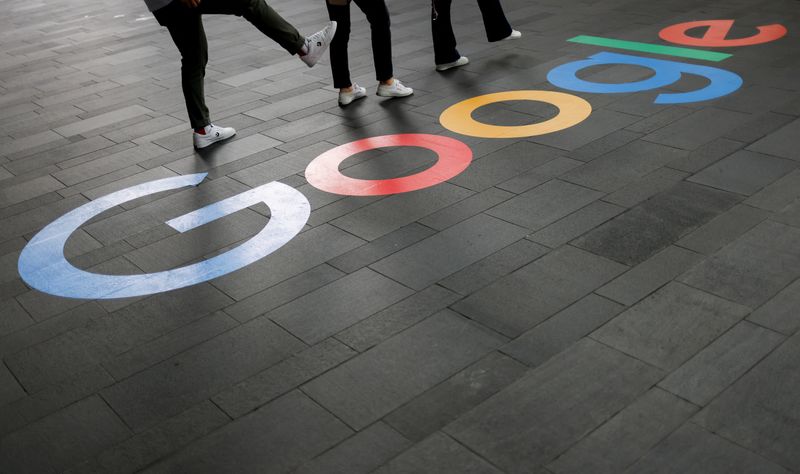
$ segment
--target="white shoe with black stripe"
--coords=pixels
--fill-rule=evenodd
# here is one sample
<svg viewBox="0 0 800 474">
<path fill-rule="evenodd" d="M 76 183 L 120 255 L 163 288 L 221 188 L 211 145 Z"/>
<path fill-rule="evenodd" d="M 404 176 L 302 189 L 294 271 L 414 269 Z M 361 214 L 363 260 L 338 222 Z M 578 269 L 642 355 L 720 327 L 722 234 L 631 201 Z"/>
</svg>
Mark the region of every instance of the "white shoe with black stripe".
<svg viewBox="0 0 800 474">
<path fill-rule="evenodd" d="M 230 127 L 220 127 L 213 124 L 209 124 L 204 128 L 202 133 L 195 131 L 193 133 L 194 147 L 198 149 L 205 148 L 217 142 L 229 139 L 235 135 L 236 133 L 235 129 Z"/>
</svg>

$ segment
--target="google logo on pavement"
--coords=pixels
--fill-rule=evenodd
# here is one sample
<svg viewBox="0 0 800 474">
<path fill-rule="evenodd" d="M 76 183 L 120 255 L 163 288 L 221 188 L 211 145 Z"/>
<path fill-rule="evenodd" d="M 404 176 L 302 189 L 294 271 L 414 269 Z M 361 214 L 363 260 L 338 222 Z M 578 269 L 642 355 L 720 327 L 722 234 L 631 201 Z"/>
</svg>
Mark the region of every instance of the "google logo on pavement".
<svg viewBox="0 0 800 474">
<path fill-rule="evenodd" d="M 106 299 L 141 296 L 174 290 L 204 282 L 238 270 L 280 249 L 302 230 L 310 215 L 310 204 L 303 194 L 288 185 L 271 182 L 170 220 L 166 224 L 182 233 L 261 202 L 270 208 L 271 216 L 266 226 L 247 241 L 210 259 L 167 271 L 132 275 L 111 275 L 92 273 L 75 267 L 64 258 L 64 246 L 71 235 L 83 224 L 105 211 L 129 201 L 163 191 L 199 185 L 207 174 L 200 173 L 157 180 L 133 186 L 94 200 L 53 221 L 31 239 L 21 253 L 18 264 L 19 274 L 28 285 L 45 293 L 69 298 Z M 472 151 L 466 144 L 453 138 L 427 134 L 396 134 L 362 139 L 327 150 L 308 165 L 305 175 L 310 184 L 325 192 L 353 196 L 372 196 L 404 193 L 427 188 L 451 179 L 465 170 L 472 162 Z M 557 66 L 547 74 L 548 81 L 559 88 L 570 91 L 602 94 L 639 92 L 663 88 L 677 82 L 685 74 L 703 76 L 709 83 L 695 91 L 662 93 L 655 98 L 656 104 L 678 104 L 712 100 L 735 92 L 744 83 L 739 75 L 721 68 L 684 62 L 602 51 L 587 58 Z M 472 98 L 450 106 L 439 117 L 445 128 L 462 135 L 485 138 L 520 138 L 549 134 L 575 126 L 591 116 L 591 106 L 586 100 L 568 93 L 551 91 L 522 90 L 493 93 Z M 358 153 L 379 148 L 402 146 L 421 147 L 435 152 L 439 160 L 431 167 L 415 175 L 383 180 L 364 180 L 347 177 L 339 171 L 339 165 L 346 159 Z M 745 38 L 728 39 L 734 20 L 707 20 L 675 24 L 660 31 L 659 38 L 674 44 L 708 48 L 749 46 L 774 41 L 787 35 L 786 27 L 776 24 L 757 27 L 759 33 Z M 558 108 L 557 116 L 540 123 L 516 126 L 499 126 L 479 122 L 472 117 L 473 112 L 486 105 L 507 101 L 534 101 L 547 103 Z M 727 60 L 731 54 L 705 50 L 581 35 L 567 40 L 579 44 L 714 62 Z M 654 75 L 640 81 L 614 84 L 592 82 L 578 77 L 580 72 L 591 67 L 604 65 L 631 65 L 650 69 Z M 703 36 L 689 36 L 688 31 L 704 28 Z"/>
</svg>

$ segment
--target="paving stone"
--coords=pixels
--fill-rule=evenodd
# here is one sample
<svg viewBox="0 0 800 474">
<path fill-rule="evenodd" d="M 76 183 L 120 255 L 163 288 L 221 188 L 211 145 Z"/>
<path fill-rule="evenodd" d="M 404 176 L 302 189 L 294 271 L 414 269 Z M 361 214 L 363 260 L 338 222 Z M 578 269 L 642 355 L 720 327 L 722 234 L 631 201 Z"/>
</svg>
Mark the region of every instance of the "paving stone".
<svg viewBox="0 0 800 474">
<path fill-rule="evenodd" d="M 310 270 L 235 303 L 226 308 L 225 312 L 240 322 L 245 322 L 272 310 L 344 276 L 342 272 L 326 264 L 310 269 Z"/>
<path fill-rule="evenodd" d="M 592 334 L 593 338 L 658 367 L 668 370 L 674 370 L 748 314 L 749 309 L 678 283 L 671 283 L 623 313 Z"/>
<path fill-rule="evenodd" d="M 528 142 L 518 142 L 474 161 L 467 170 L 449 181 L 455 184 L 479 192 L 487 189 L 525 172 L 543 165 L 559 156 L 559 151 L 548 147 Z"/>
<path fill-rule="evenodd" d="M 340 331 L 411 295 L 413 291 L 367 268 L 364 268 L 314 291 L 270 312 L 266 316 L 294 335 L 308 344 L 314 344 Z"/>
<path fill-rule="evenodd" d="M 449 437 L 440 433 L 435 433 L 425 440 L 417 444 L 376 471 L 381 474 L 394 473 L 400 474 L 405 473 L 414 473 L 427 471 L 436 472 L 455 472 L 475 474 L 493 474 L 502 472 Z"/>
<path fill-rule="evenodd" d="M 532 367 L 540 365 L 552 357 L 560 353 L 593 331 L 607 322 L 623 310 L 624 306 L 594 294 L 590 294 L 529 330 L 501 348 L 501 351 Z"/>
<path fill-rule="evenodd" d="M 406 449 L 411 443 L 384 423 L 378 422 L 353 436 L 335 447 L 301 466 L 296 472 L 300 474 L 311 474 L 315 473 L 328 474 L 352 474 L 372 472 L 387 461 Z"/>
<path fill-rule="evenodd" d="M 585 472 L 602 473 L 616 473 L 621 472 L 646 453 L 656 444 L 681 425 L 696 411 L 697 407 L 657 388 L 649 391 L 586 437 L 547 467 L 555 473 Z"/>
<path fill-rule="evenodd" d="M 129 438 L 121 443 L 102 452 L 96 458 L 81 464 L 67 471 L 69 474 L 114 473 L 130 473 L 137 472 L 163 457 L 180 449 L 191 442 L 227 424 L 231 420 L 210 402 L 206 401 L 150 429 Z"/>
<path fill-rule="evenodd" d="M 329 261 L 329 264 L 340 270 L 349 273 L 353 272 L 407 247 L 435 233 L 429 228 L 413 223 L 385 235 L 347 253 Z"/>
<path fill-rule="evenodd" d="M 419 220 L 420 224 L 427 226 L 439 231 L 446 229 L 463 221 L 471 217 L 513 197 L 514 194 L 495 188 L 489 188 L 487 191 L 481 192 Z"/>
<path fill-rule="evenodd" d="M 110 317 L 102 318 L 5 358 L 7 362 L 24 386 L 34 390 L 127 351 L 164 333 L 189 323 L 229 303 L 230 299 L 208 285 L 202 285 L 155 296 L 139 302 L 121 310 Z"/>
<path fill-rule="evenodd" d="M 772 157 L 744 150 L 735 153 L 719 161 L 687 180 L 716 188 L 747 195 L 751 195 L 793 170 L 796 166 L 795 162 Z"/>
<path fill-rule="evenodd" d="M 304 391 L 355 429 L 363 428 L 446 379 L 500 345 L 503 338 L 487 332 L 449 311 L 443 311 L 395 337 L 313 380 L 303 387 Z"/>
<path fill-rule="evenodd" d="M 674 246 L 670 246 L 644 262 L 634 267 L 624 274 L 597 290 L 598 294 L 620 303 L 630 306 L 686 271 L 702 260 L 702 255 Z"/>
<path fill-rule="evenodd" d="M 4 437 L 0 453 L 0 464 L 6 472 L 25 473 L 60 472 L 110 446 L 127 438 L 131 433 L 99 396 L 93 396 L 70 406 L 19 431 Z"/>
<path fill-rule="evenodd" d="M 103 114 L 98 115 L 66 125 L 54 129 L 55 132 L 65 137 L 82 134 L 94 130 L 111 123 L 120 122 L 127 119 L 149 114 L 151 110 L 139 105 L 133 105 L 125 107 Z"/>
<path fill-rule="evenodd" d="M 619 130 L 589 143 L 569 153 L 568 157 L 583 161 L 590 161 L 629 143 L 641 137 L 643 135 L 626 130 Z"/>
<path fill-rule="evenodd" d="M 659 386 L 675 394 L 700 406 L 704 406 L 784 341 L 784 337 L 772 331 L 744 321 L 735 326 L 658 384 Z"/>
<path fill-rule="evenodd" d="M 3 309 L 3 314 L 1 319 L 0 317 L 0 341 L 3 341 L 2 336 L 6 336 L 31 325 L 35 322 L 33 320 L 28 314 L 15 300 L 11 299 L 10 300 L 2 301 Z"/>
<path fill-rule="evenodd" d="M 800 188 L 797 187 L 800 185 L 800 171 L 794 170 L 780 179 L 767 186 L 746 200 L 745 204 L 773 212 L 779 211 L 800 197 Z"/>
<path fill-rule="evenodd" d="M 708 107 L 707 107 L 660 129 L 644 137 L 644 140 L 686 150 L 694 150 L 746 122 L 750 114 Z"/>
<path fill-rule="evenodd" d="M 441 310 L 461 298 L 459 295 L 440 286 L 433 285 L 405 299 L 338 333 L 336 338 L 358 351 L 363 352 Z"/>
<path fill-rule="evenodd" d="M 2 407 L 26 395 L 25 392 L 5 365 L 0 364 L 0 407 Z"/>
<path fill-rule="evenodd" d="M 324 225 L 299 234 L 278 252 L 271 254 L 255 263 L 236 272 L 214 280 L 213 284 L 237 300 L 241 300 L 319 265 L 330 259 L 345 253 L 363 244 L 362 240 L 335 228 L 329 225 Z M 325 241 L 325 245 L 318 244 Z"/>
<path fill-rule="evenodd" d="M 651 143 L 641 140 L 636 140 L 591 161 L 562 175 L 561 179 L 603 192 L 612 192 L 662 167 L 668 163 L 686 156 L 687 152 L 678 149 Z"/>
<path fill-rule="evenodd" d="M 756 472 L 768 474 L 783 474 L 789 472 L 777 464 L 761 457 L 721 437 L 688 422 L 672 435 L 657 446 L 638 462 L 624 472 L 629 473 L 662 473 L 679 472 L 697 474 L 721 474 L 733 472 Z"/>
<path fill-rule="evenodd" d="M 527 238 L 552 248 L 556 248 L 574 239 L 623 212 L 624 208 L 601 201 L 595 201 L 533 234 Z"/>
<path fill-rule="evenodd" d="M 238 472 L 277 473 L 287 472 L 342 441 L 351 435 L 351 430 L 300 392 L 294 391 L 251 414 L 231 423 L 191 444 L 177 454 L 143 471 L 149 473 L 169 472 L 220 473 L 235 465 Z"/>
<path fill-rule="evenodd" d="M 795 281 L 782 290 L 774 297 L 751 314 L 747 319 L 758 324 L 787 335 L 793 335 L 800 327 L 800 316 L 796 311 L 797 305 L 800 304 L 800 281 Z"/>
<path fill-rule="evenodd" d="M 550 161 L 529 171 L 517 175 L 497 185 L 498 188 L 518 194 L 530 190 L 566 173 L 571 170 L 579 166 L 583 163 L 574 159 L 558 157 Z"/>
<path fill-rule="evenodd" d="M 730 244 L 682 276 L 680 280 L 692 286 L 750 307 L 756 308 L 772 297 L 797 277 L 795 262 L 800 258 L 797 249 L 800 242 L 800 230 L 776 222 L 766 221 L 758 225 Z"/>
<path fill-rule="evenodd" d="M 522 238 L 527 233 L 525 229 L 483 214 L 479 214 L 377 262 L 369 267 L 380 273 L 416 290 L 421 290 L 433 283 L 458 271 Z"/>
<path fill-rule="evenodd" d="M 469 296 L 452 307 L 457 311 L 510 337 L 515 337 L 580 299 L 626 270 L 625 266 L 616 263 L 572 247 L 567 246 L 552 252 Z"/>
<path fill-rule="evenodd" d="M 238 418 L 250 412 L 334 367 L 357 354 L 343 344 L 333 339 L 328 339 L 280 362 L 229 388 L 213 397 L 213 402 L 233 418 Z"/>
<path fill-rule="evenodd" d="M 793 137 L 797 137 L 798 132 L 800 132 L 800 119 L 796 119 L 776 132 L 771 134 L 748 147 L 749 150 L 769 155 L 796 160 L 800 159 L 797 148 L 792 145 L 793 141 Z"/>
<path fill-rule="evenodd" d="M 686 183 L 682 183 L 638 205 L 627 212 L 602 225 L 575 241 L 574 245 L 611 259 L 630 265 L 639 264 L 677 240 L 685 234 L 732 207 L 739 198 L 732 194 Z"/>
<path fill-rule="evenodd" d="M 794 117 L 771 112 L 767 112 L 757 116 L 749 122 L 727 133 L 724 137 L 744 143 L 753 143 L 776 131 L 794 120 Z"/>
<path fill-rule="evenodd" d="M 24 428 L 28 425 L 76 402 L 92 395 L 102 388 L 114 383 L 113 377 L 100 367 L 94 367 L 88 370 L 81 372 L 62 381 L 48 386 L 34 393 L 28 394 L 0 408 L 0 437 Z"/>
<path fill-rule="evenodd" d="M 103 366 L 118 380 L 124 379 L 159 362 L 227 331 L 239 324 L 231 318 L 219 311 L 191 323 L 150 342 L 142 345 L 109 360 L 104 362 Z"/>
<path fill-rule="evenodd" d="M 492 353 L 425 393 L 385 417 L 385 421 L 405 437 L 414 441 L 421 441 L 521 377 L 527 369 L 524 365 L 498 353 Z"/>
<path fill-rule="evenodd" d="M 569 151 L 574 151 L 594 141 L 626 127 L 639 120 L 639 117 L 609 110 L 600 109 L 593 111 L 591 116 L 581 123 L 571 128 L 552 134 L 539 136 L 530 140 L 534 142 Z"/>
<path fill-rule="evenodd" d="M 769 216 L 767 212 L 745 205 L 737 205 L 727 212 L 713 219 L 678 241 L 677 245 L 706 255 L 710 255 L 729 243 L 734 241 L 743 234 L 762 222 Z"/>
<path fill-rule="evenodd" d="M 445 431 L 470 449 L 508 472 L 529 472 L 555 458 L 592 430 L 644 393 L 662 375 L 659 370 L 593 341 L 584 340 L 528 374 L 510 386 L 446 427 Z"/>
<path fill-rule="evenodd" d="M 29 181 L 5 188 L 0 191 L 0 206 L 5 207 L 25 201 L 60 189 L 65 186 L 50 175 L 46 175 Z"/>
<path fill-rule="evenodd" d="M 602 193 L 559 180 L 553 180 L 511 199 L 486 212 L 493 216 L 536 231 L 600 198 Z"/>
<path fill-rule="evenodd" d="M 795 394 L 798 386 L 798 378 L 796 372 L 790 368 L 798 363 L 800 337 L 795 335 L 780 346 L 704 409 L 696 418 L 696 422 L 707 429 L 792 470 L 796 470 L 800 464 L 796 444 L 799 435 L 798 426 L 792 419 L 796 410 Z"/>
<path fill-rule="evenodd" d="M 426 216 L 469 197 L 473 193 L 463 188 L 445 182 L 439 185 L 410 193 L 405 193 L 391 196 L 361 208 L 331 222 L 331 224 L 368 241 L 374 240 L 410 224 Z"/>
</svg>

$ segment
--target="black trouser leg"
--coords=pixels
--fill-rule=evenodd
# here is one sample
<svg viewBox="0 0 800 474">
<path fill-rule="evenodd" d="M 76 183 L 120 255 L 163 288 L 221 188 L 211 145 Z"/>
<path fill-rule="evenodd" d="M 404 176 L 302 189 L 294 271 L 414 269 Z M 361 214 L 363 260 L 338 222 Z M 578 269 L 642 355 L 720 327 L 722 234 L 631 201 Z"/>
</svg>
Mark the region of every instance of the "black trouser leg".
<svg viewBox="0 0 800 474">
<path fill-rule="evenodd" d="M 433 0 L 432 9 L 432 26 L 433 42 L 435 58 L 435 64 L 443 64 L 453 62 L 460 58 L 460 54 L 456 48 L 456 39 L 452 27 L 450 14 L 451 0 Z"/>
<path fill-rule="evenodd" d="M 155 16 L 161 24 L 167 27 L 170 34 L 181 55 L 181 69 L 182 87 L 188 114 L 192 128 L 197 129 L 210 124 L 209 113 L 204 97 L 204 84 L 205 68 L 208 60 L 207 43 L 200 12 L 197 10 L 184 8 L 176 1 L 166 7 L 155 12 Z"/>
<path fill-rule="evenodd" d="M 393 73 L 390 18 L 389 12 L 386 4 L 384 0 L 354 0 L 366 16 L 371 28 L 371 40 L 374 64 L 377 81 L 387 81 L 393 77 Z"/>
<path fill-rule="evenodd" d="M 202 14 L 231 14 L 243 17 L 252 24 L 264 34 L 276 42 L 292 55 L 297 54 L 303 46 L 305 39 L 295 28 L 276 12 L 263 0 L 202 0 L 199 7 Z"/>
<path fill-rule="evenodd" d="M 493 42 L 501 40 L 511 35 L 512 29 L 506 18 L 499 0 L 478 0 L 478 4 L 482 15 L 488 41 Z"/>
<path fill-rule="evenodd" d="M 337 28 L 336 33 L 329 47 L 330 59 L 334 85 L 335 88 L 346 88 L 352 85 L 349 73 L 348 44 L 351 28 L 349 3 L 346 5 L 332 5 L 326 2 L 330 20 L 337 22 Z"/>
</svg>

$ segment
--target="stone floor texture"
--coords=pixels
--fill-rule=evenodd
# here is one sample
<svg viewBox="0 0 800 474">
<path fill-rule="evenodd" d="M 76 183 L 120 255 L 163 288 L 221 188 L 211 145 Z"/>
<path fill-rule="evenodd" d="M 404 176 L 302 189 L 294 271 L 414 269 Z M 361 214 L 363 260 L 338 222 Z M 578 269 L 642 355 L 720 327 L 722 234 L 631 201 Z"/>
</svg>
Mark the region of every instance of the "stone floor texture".
<svg viewBox="0 0 800 474">
<path fill-rule="evenodd" d="M 368 87 L 369 97 L 346 108 L 338 107 L 327 58 L 310 70 L 239 17 L 205 17 L 210 53 L 205 89 L 215 122 L 238 128 L 235 139 L 199 153 L 193 149 L 180 87 L 180 58 L 167 32 L 154 21 L 141 0 L 1 0 L 0 31 L 0 472 L 5 473 L 594 473 L 800 473 L 800 3 L 796 0 L 504 0 L 506 13 L 523 40 L 487 44 L 476 1 L 454 1 L 454 28 L 470 65 L 444 74 L 434 71 L 428 0 L 391 0 L 395 74 L 417 92 L 405 100 L 376 98 L 368 23 L 354 6 L 350 55 L 353 80 Z M 260 232 L 272 214 L 265 204 L 251 206 L 188 232 L 177 232 L 165 221 L 276 180 L 298 190 L 310 201 L 311 214 L 303 230 L 279 250 L 235 272 L 174 291 L 117 299 L 64 298 L 33 289 L 17 271 L 22 250 L 41 229 L 71 210 L 133 185 L 199 172 L 209 173 L 200 186 L 155 194 L 119 205 L 88 221 L 69 237 L 63 254 L 77 269 L 116 275 L 159 272 L 202 261 L 235 247 Z M 351 197 L 321 191 L 306 181 L 305 167 L 325 151 L 359 139 L 401 133 L 445 135 L 469 145 L 474 159 L 465 171 L 438 185 L 395 195 Z M 656 95 L 702 89 L 708 82 L 693 74 L 661 89 L 617 94 L 567 91 L 547 82 L 549 70 L 603 51 L 716 67 L 741 75 L 743 86 L 725 97 L 698 102 L 655 104 Z M 476 138 L 449 131 L 438 120 L 445 108 L 478 95 L 513 90 L 561 91 L 586 99 L 593 108 L 590 118 L 564 131 L 520 138 Z M 658 32 L 680 22 L 735 19 L 729 38 L 751 37 L 759 25 L 782 24 L 789 33 L 774 42 L 729 48 L 692 47 L 734 55 L 717 63 L 568 42 L 579 34 L 668 46 Z M 417 174 L 437 161 L 432 151 L 416 147 L 388 147 L 360 153 L 342 163 L 343 174 L 365 181 Z M 558 109 L 542 102 L 508 101 L 483 106 L 472 115 L 483 123 L 515 127 L 550 119 Z M 276 0 L 268 2 L 304 33 L 314 32 L 328 19 L 323 0 Z M 647 68 L 617 65 L 583 70 L 581 79 L 617 84 L 647 79 Z"/>
</svg>

